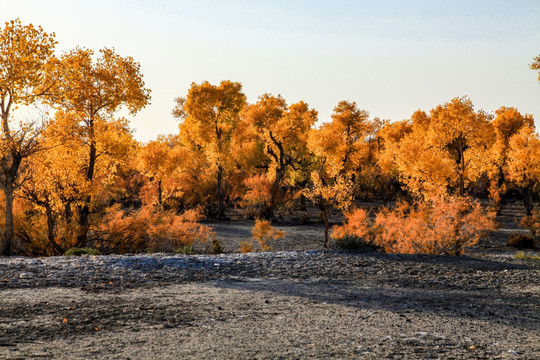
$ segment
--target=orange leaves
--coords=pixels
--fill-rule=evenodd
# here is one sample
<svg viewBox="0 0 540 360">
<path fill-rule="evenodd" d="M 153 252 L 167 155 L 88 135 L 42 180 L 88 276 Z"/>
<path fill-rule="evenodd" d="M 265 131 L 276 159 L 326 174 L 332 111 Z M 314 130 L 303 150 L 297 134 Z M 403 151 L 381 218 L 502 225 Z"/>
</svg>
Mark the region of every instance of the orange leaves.
<svg viewBox="0 0 540 360">
<path fill-rule="evenodd" d="M 112 50 L 107 48 L 100 50 L 101 57 L 94 61 L 94 51 L 86 49 L 78 48 L 63 55 L 59 64 L 61 81 L 58 85 L 59 89 L 58 95 L 54 97 L 55 104 L 68 111 L 74 111 L 84 115 L 87 121 L 99 114 L 112 115 L 115 111 L 124 106 L 133 114 L 146 106 L 150 100 L 150 90 L 146 89 L 140 70 L 140 65 L 130 57 L 122 57 Z"/>
<path fill-rule="evenodd" d="M 206 243 L 214 234 L 210 227 L 198 223 L 201 217 L 199 210 L 188 210 L 181 214 L 175 214 L 171 212 L 163 212 L 154 214 L 147 230 L 147 233 L 150 240 L 150 246 L 156 251 L 163 251 L 170 252 L 184 246 L 192 246 L 195 242 Z"/>
<path fill-rule="evenodd" d="M 533 59 L 533 63 L 530 64 L 530 69 L 535 70 L 540 70 L 540 55 Z M 540 73 L 539 71 L 538 79 L 540 82 Z"/>
<path fill-rule="evenodd" d="M 269 221 L 265 220 L 256 220 L 252 232 L 253 238 L 258 242 L 260 251 L 269 251 L 273 248 L 269 245 L 269 241 L 281 238 L 285 235 L 284 231 L 277 230 L 272 227 Z"/>
<path fill-rule="evenodd" d="M 266 174 L 262 174 L 258 175 L 254 175 L 245 179 L 243 184 L 246 186 L 247 190 L 242 198 L 242 205 L 250 215 L 254 216 L 259 214 L 270 201 L 271 193 L 270 195 L 271 182 Z"/>
<path fill-rule="evenodd" d="M 524 126 L 518 133 L 511 137 L 509 142 L 508 159 L 508 171 L 510 179 L 519 185 L 527 187 L 531 183 L 540 180 L 540 138 L 533 128 L 526 126 Z"/>
<path fill-rule="evenodd" d="M 333 238 L 338 239 L 348 236 L 357 236 L 389 253 L 432 254 L 440 254 L 459 255 L 464 253 L 465 249 L 477 243 L 480 238 L 495 229 L 494 214 L 488 213 L 477 203 L 468 198 L 452 198 L 444 200 L 438 200 L 432 203 L 422 202 L 415 206 L 404 203 L 400 204 L 393 209 L 383 208 L 377 214 L 374 220 L 367 217 L 365 211 L 361 209 L 357 209 L 346 215 L 346 222 L 343 226 L 334 228 Z"/>
<path fill-rule="evenodd" d="M 35 28 L 32 24 L 22 25 L 20 21 L 16 19 L 5 23 L 5 27 L 0 30 L 0 97 L 2 101 L 2 112 L 9 112 L 9 105 L 26 104 L 34 102 L 36 97 L 45 93 L 52 84 L 43 81 L 45 76 L 48 64 L 53 55 L 54 48 L 56 44 L 55 35 L 44 32 L 41 27 Z"/>
<path fill-rule="evenodd" d="M 385 168 L 391 169 L 389 156 L 393 157 L 395 168 L 398 172 L 401 180 L 414 195 L 421 196 L 443 196 L 449 192 L 463 195 L 469 184 L 478 180 L 490 168 L 489 157 L 485 155 L 495 140 L 495 134 L 491 122 L 491 116 L 481 111 L 475 111 L 471 102 L 467 97 L 453 99 L 449 102 L 432 109 L 429 115 L 421 111 L 415 112 L 411 118 L 412 128 L 408 128 L 406 134 L 400 138 L 388 131 L 384 132 L 388 140 L 385 144 L 387 155 L 383 157 Z"/>
<path fill-rule="evenodd" d="M 273 250 L 272 246 L 268 243 L 272 240 L 281 238 L 286 235 L 284 231 L 277 230 L 271 226 L 269 221 L 257 219 L 252 230 L 253 239 L 257 241 L 258 245 L 258 251 L 264 252 Z M 256 250 L 252 241 L 240 241 L 240 253 L 248 253 L 252 252 Z"/>
<path fill-rule="evenodd" d="M 333 226 L 332 231 L 331 237 L 335 240 L 342 239 L 348 236 L 352 236 L 364 239 L 369 239 L 371 234 L 370 223 L 367 212 L 363 209 L 357 208 L 345 213 L 345 218 L 344 225 L 340 226 Z"/>
<path fill-rule="evenodd" d="M 155 251 L 172 252 L 184 246 L 191 246 L 196 242 L 205 243 L 214 235 L 210 227 L 198 223 L 202 216 L 198 210 L 188 210 L 181 214 L 177 214 L 167 211 L 159 211 L 155 212 L 147 206 L 133 212 L 128 212 L 121 210 L 119 204 L 108 209 L 104 217 L 95 230 L 103 246 L 109 246 L 108 250 L 122 253 L 144 251 L 148 246 Z"/>
</svg>

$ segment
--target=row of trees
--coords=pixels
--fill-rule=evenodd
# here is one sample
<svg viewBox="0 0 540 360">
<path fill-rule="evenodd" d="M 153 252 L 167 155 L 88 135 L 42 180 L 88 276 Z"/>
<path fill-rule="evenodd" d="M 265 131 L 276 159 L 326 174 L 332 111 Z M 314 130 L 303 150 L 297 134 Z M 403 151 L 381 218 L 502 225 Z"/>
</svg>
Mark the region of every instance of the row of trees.
<svg viewBox="0 0 540 360">
<path fill-rule="evenodd" d="M 79 48 L 57 56 L 54 51 L 56 43 L 54 35 L 16 20 L 7 23 L 0 33 L 0 114 L 2 118 L 0 153 L 0 183 L 5 201 L 0 253 L 59 254 L 72 247 L 96 246 L 105 251 L 142 251 L 149 247 L 166 250 L 212 237 L 210 229 L 197 223 L 202 218 L 225 218 L 229 208 L 239 208 L 249 217 L 272 219 L 277 208 L 306 210 L 306 202 L 310 202 L 320 209 L 327 241 L 329 236 L 328 208 L 348 209 L 355 198 L 368 197 L 390 201 L 401 198 L 431 201 L 449 196 L 488 195 L 495 207 L 509 195 L 521 194 L 528 214 L 540 175 L 540 139 L 535 131 L 532 116 L 521 114 L 516 108 L 502 107 L 492 115 L 475 109 L 468 97 L 456 98 L 427 112 L 417 111 L 407 120 L 396 122 L 372 118 L 354 102 L 342 101 L 335 107 L 331 121 L 318 126 L 317 112 L 304 102 L 288 104 L 283 97 L 265 94 L 252 104 L 248 103 L 239 82 L 223 81 L 219 84 L 193 83 L 186 96 L 177 98 L 172 113 L 180 122 L 179 133 L 141 144 L 134 139 L 127 119 L 116 116 L 121 108 L 134 114 L 150 102 L 150 91 L 145 87 L 138 63 L 129 57 L 122 57 L 111 49 L 103 49 L 97 55 L 91 50 Z M 48 110 L 40 121 L 17 122 L 13 110 L 24 105 Z M 539 69 L 540 61 L 537 57 L 531 68 Z"/>
</svg>

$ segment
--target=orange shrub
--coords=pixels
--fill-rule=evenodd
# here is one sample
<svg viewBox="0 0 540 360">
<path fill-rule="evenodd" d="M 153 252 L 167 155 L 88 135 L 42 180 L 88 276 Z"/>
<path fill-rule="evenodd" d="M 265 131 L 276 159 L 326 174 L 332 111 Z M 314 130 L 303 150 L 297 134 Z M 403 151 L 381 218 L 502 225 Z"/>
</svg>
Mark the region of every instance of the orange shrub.
<svg viewBox="0 0 540 360">
<path fill-rule="evenodd" d="M 472 246 L 478 242 L 480 238 L 495 229 L 494 214 L 486 212 L 478 203 L 466 198 L 454 198 L 445 200 L 439 200 L 431 203 L 423 202 L 415 206 L 404 203 L 399 204 L 393 209 L 384 208 L 376 215 L 375 220 L 371 221 L 364 210 L 356 209 L 346 215 L 346 221 L 343 226 L 335 227 L 332 235 L 333 239 L 342 239 L 348 236 L 363 238 L 366 242 L 378 247 L 389 253 L 428 254 L 445 254 L 456 255 L 463 254 L 465 248 Z"/>
<path fill-rule="evenodd" d="M 243 253 L 250 253 L 254 251 L 253 244 L 251 241 L 241 241 L 240 244 L 240 252 Z"/>
<path fill-rule="evenodd" d="M 107 252 L 135 252 L 142 251 L 149 247 L 158 252 L 173 252 L 182 247 L 191 246 L 196 242 L 205 242 L 215 235 L 210 227 L 199 224 L 201 217 L 199 210 L 188 210 L 180 215 L 170 211 L 162 211 L 154 212 L 151 206 L 146 206 L 137 211 L 130 214 L 120 209 L 120 205 L 115 205 L 107 210 L 106 214 L 94 230 L 97 246 L 101 250 Z"/>
<path fill-rule="evenodd" d="M 375 217 L 375 233 L 374 244 L 381 247 L 387 252 L 400 253 L 442 254 L 457 255 L 463 254 L 466 248 L 474 245 L 484 236 L 495 229 L 494 213 L 488 213 L 478 203 L 466 198 L 455 198 L 444 200 L 439 200 L 432 203 L 421 203 L 414 207 L 406 205 L 400 205 L 395 210 L 384 209 Z"/>
<path fill-rule="evenodd" d="M 285 231 L 276 230 L 271 226 L 269 221 L 265 220 L 256 220 L 252 232 L 253 237 L 258 243 L 259 247 L 259 251 L 263 252 L 266 251 L 271 251 L 272 247 L 269 245 L 269 241 L 272 240 L 281 238 L 285 235 Z M 251 242 L 240 242 L 240 250 L 242 253 L 255 251 Z"/>
<path fill-rule="evenodd" d="M 163 212 L 157 216 L 148 229 L 148 235 L 150 239 L 150 247 L 156 251 L 172 252 L 181 247 L 188 246 L 192 246 L 195 242 L 199 242 L 203 243 L 208 241 L 214 234 L 210 227 L 197 223 L 201 218 L 200 210 L 188 210 L 181 214 L 175 214 L 171 212 Z"/>
<path fill-rule="evenodd" d="M 540 229 L 540 212 L 537 210 L 533 210 L 532 214 L 529 216 L 524 216 L 520 221 L 519 226 L 522 228 L 528 229 L 530 230 L 533 237 L 537 235 L 537 234 Z"/>
<path fill-rule="evenodd" d="M 332 229 L 331 238 L 335 240 L 340 240 L 346 237 L 355 237 L 367 240 L 371 237 L 371 223 L 365 210 L 361 208 L 357 208 L 345 213 L 345 220 L 344 225 L 340 226 L 334 226 Z"/>
<path fill-rule="evenodd" d="M 146 230 L 152 218 L 151 212 L 146 207 L 134 213 L 130 214 L 121 209 L 120 203 L 108 208 L 102 219 L 92 231 L 96 242 L 95 246 L 101 249 L 103 253 L 112 252 L 124 253 L 127 252 L 136 252 L 144 250 L 146 246 Z"/>
<path fill-rule="evenodd" d="M 272 240 L 281 238 L 285 235 L 285 231 L 276 230 L 271 226 L 269 221 L 265 220 L 256 220 L 252 232 L 254 239 L 258 242 L 260 251 L 269 251 L 273 248 L 269 245 L 269 241 Z"/>
</svg>

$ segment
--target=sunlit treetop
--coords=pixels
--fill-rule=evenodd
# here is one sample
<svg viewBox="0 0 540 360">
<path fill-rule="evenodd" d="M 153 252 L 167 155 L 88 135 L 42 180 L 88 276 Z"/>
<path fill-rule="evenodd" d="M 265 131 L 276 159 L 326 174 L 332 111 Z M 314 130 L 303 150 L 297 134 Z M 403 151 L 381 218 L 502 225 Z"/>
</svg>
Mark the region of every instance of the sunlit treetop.
<svg viewBox="0 0 540 360">
<path fill-rule="evenodd" d="M 133 58 L 120 56 L 112 49 L 104 49 L 100 50 L 101 57 L 95 59 L 93 50 L 77 48 L 61 56 L 59 64 L 62 82 L 59 84 L 58 95 L 54 98 L 54 102 L 65 110 L 72 111 L 91 117 L 101 113 L 111 115 L 122 107 L 127 108 L 131 114 L 135 114 L 150 103 L 150 90 L 145 87 L 139 64 Z"/>
<path fill-rule="evenodd" d="M 10 105 L 24 104 L 33 102 L 36 97 L 45 94 L 51 85 L 44 82 L 48 64 L 53 54 L 56 43 L 54 33 L 47 33 L 40 27 L 35 28 L 32 24 L 22 25 L 20 21 L 16 19 L 5 23 L 5 27 L 0 30 L 0 98 L 4 112 L 9 112 Z"/>
<path fill-rule="evenodd" d="M 538 79 L 540 82 L 540 55 L 536 57 L 535 57 L 533 62 L 530 66 L 531 69 L 534 70 L 538 70 L 539 72 Z"/>
</svg>

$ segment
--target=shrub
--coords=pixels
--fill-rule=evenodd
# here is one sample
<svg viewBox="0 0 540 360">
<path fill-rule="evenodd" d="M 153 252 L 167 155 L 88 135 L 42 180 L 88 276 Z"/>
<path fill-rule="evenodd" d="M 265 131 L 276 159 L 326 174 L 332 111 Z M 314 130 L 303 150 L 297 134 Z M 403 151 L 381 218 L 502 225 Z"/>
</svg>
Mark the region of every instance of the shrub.
<svg viewBox="0 0 540 360">
<path fill-rule="evenodd" d="M 520 249 L 532 249 L 536 248 L 537 244 L 537 243 L 536 239 L 532 236 L 527 234 L 511 234 L 509 237 L 508 244 L 506 245 Z"/>
<path fill-rule="evenodd" d="M 337 246 L 340 248 L 348 250 L 359 250 L 363 249 L 366 245 L 366 243 L 363 238 L 358 237 L 354 236 L 346 235 L 344 236 L 335 240 Z"/>
<path fill-rule="evenodd" d="M 251 241 L 241 241 L 240 244 L 240 252 L 243 253 L 250 253 L 254 251 L 253 244 Z"/>
<path fill-rule="evenodd" d="M 466 198 L 450 198 L 450 199 L 419 203 L 413 206 L 407 203 L 400 203 L 394 209 L 383 208 L 378 212 L 374 220 L 371 220 L 363 209 L 356 209 L 346 214 L 344 226 L 334 227 L 332 237 L 338 241 L 348 238 L 363 239 L 364 243 L 374 247 L 378 247 L 390 253 L 429 254 L 443 254 L 458 255 L 463 253 L 466 248 L 474 245 L 484 236 L 495 228 L 494 213 L 487 213 L 478 203 Z M 347 246 L 353 246 L 352 239 L 347 239 Z"/>
<path fill-rule="evenodd" d="M 191 255 L 196 255 L 197 253 L 193 247 L 194 246 L 183 246 L 175 251 L 176 254 Z"/>
<path fill-rule="evenodd" d="M 220 254 L 224 252 L 224 249 L 220 240 L 214 237 L 213 239 L 212 237 L 210 248 L 209 246 L 208 252 L 211 254 Z"/>
<path fill-rule="evenodd" d="M 65 252 L 64 255 L 67 256 L 72 256 L 91 255 L 101 255 L 99 251 L 95 249 L 87 247 L 83 248 L 73 247 Z"/>
<path fill-rule="evenodd" d="M 285 232 L 274 229 L 267 220 L 256 220 L 252 232 L 253 238 L 258 242 L 259 246 L 259 250 L 263 252 L 266 251 L 271 251 L 272 247 L 269 245 L 269 241 L 272 240 L 282 238 L 285 234 Z"/>
<path fill-rule="evenodd" d="M 243 196 L 240 205 L 244 207 L 244 212 L 246 217 L 259 216 L 270 201 L 270 191 L 271 183 L 266 174 L 262 174 L 258 175 L 254 175 L 244 180 L 243 183 L 247 189 L 246 193 Z"/>
<path fill-rule="evenodd" d="M 540 256 L 536 254 L 534 255 L 527 253 L 527 254 L 522 251 L 514 255 L 514 258 L 519 259 L 523 259 L 540 261 Z"/>
<path fill-rule="evenodd" d="M 458 255 L 463 254 L 466 248 L 474 245 L 484 236 L 495 229 L 494 213 L 488 213 L 476 202 L 468 198 L 452 198 L 443 200 L 437 200 L 431 203 L 423 202 L 415 206 L 411 206 L 407 204 L 401 204 L 393 210 L 385 209 L 378 213 L 375 220 L 375 231 L 374 244 L 381 247 L 387 252 L 404 253 L 439 254 Z"/>
<path fill-rule="evenodd" d="M 214 236 L 210 227 L 198 223 L 202 216 L 199 210 L 188 210 L 180 214 L 169 211 L 157 211 L 151 206 L 143 206 L 140 210 L 129 213 L 121 209 L 119 205 L 115 205 L 107 210 L 102 220 L 93 231 L 96 244 L 102 249 L 108 252 L 141 252 L 150 248 L 156 252 L 173 252 L 178 249 L 192 246 L 196 242 L 204 243 Z"/>
<path fill-rule="evenodd" d="M 332 229 L 331 238 L 335 240 L 337 246 L 344 249 L 360 249 L 364 247 L 366 243 L 372 240 L 372 225 L 370 220 L 366 211 L 360 208 L 357 208 L 345 213 L 345 220 L 343 226 L 334 226 Z"/>
<path fill-rule="evenodd" d="M 530 230 L 533 237 L 537 235 L 537 234 L 540 229 L 540 213 L 538 210 L 534 210 L 530 216 L 524 216 L 520 221 L 519 226 L 522 228 L 528 229 Z"/>
<path fill-rule="evenodd" d="M 183 246 L 192 246 L 196 241 L 204 243 L 214 236 L 210 227 L 202 225 L 198 222 L 202 216 L 198 210 L 188 210 L 181 214 L 175 214 L 171 212 L 162 212 L 157 214 L 147 231 L 150 241 L 150 247 L 159 252 L 171 252 Z"/>
</svg>

